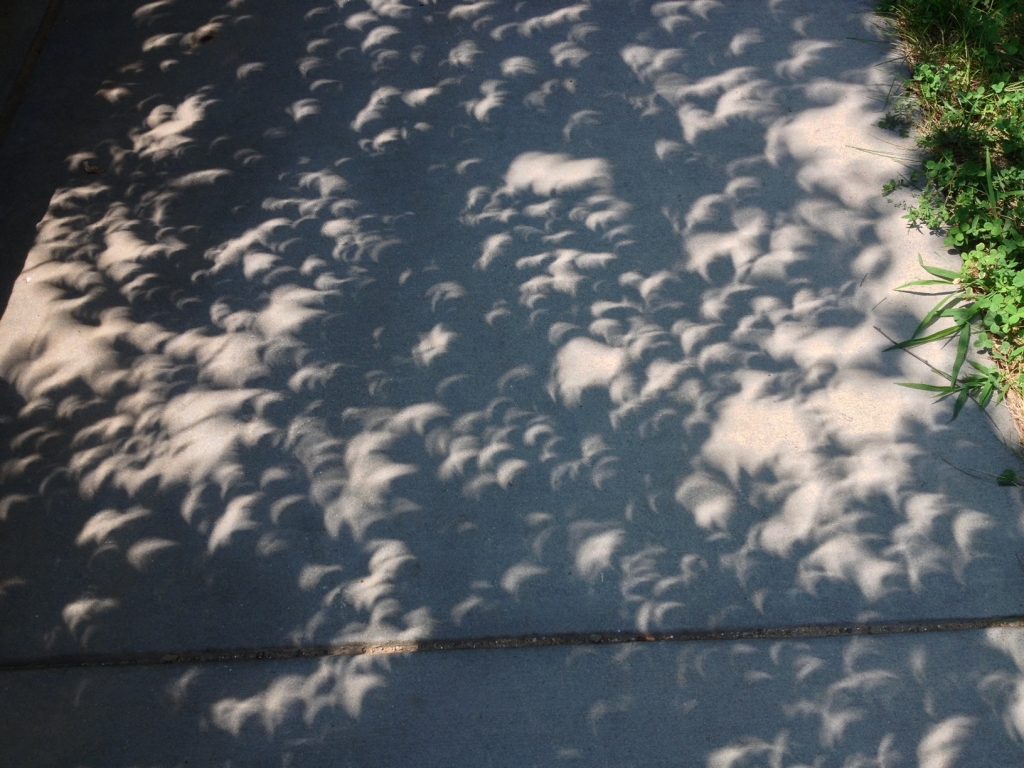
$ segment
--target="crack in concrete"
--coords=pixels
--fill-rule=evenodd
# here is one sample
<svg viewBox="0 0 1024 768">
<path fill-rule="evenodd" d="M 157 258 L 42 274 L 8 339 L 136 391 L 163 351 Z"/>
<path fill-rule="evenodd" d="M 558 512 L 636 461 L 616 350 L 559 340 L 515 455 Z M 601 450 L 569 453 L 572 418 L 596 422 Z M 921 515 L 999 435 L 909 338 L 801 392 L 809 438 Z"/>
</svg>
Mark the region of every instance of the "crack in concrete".
<svg viewBox="0 0 1024 768">
<path fill-rule="evenodd" d="M 803 640 L 865 636 L 884 636 L 975 631 L 998 628 L 1024 629 L 1024 615 L 970 619 L 948 619 L 796 625 L 786 626 L 644 632 L 632 631 L 612 631 L 585 633 L 563 633 L 427 639 L 405 641 L 351 642 L 302 646 L 271 646 L 255 648 L 215 649 L 191 651 L 72 655 L 31 658 L 0 661 L 0 672 L 181 665 L 224 664 L 371 655 L 405 655 L 420 653 L 486 650 L 522 650 L 539 648 L 657 643 Z"/>
<path fill-rule="evenodd" d="M 33 72 L 63 4 L 63 0 L 49 0 L 12 84 L 0 109 L 0 146 L 2 146 L 27 91 Z"/>
</svg>

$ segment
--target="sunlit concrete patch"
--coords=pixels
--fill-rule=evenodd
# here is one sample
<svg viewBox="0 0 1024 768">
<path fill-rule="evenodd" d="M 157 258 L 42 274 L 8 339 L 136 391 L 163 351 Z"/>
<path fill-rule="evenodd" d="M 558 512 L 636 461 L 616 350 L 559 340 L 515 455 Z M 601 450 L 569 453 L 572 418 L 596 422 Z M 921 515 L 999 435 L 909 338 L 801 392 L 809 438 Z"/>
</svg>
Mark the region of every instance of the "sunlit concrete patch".
<svg viewBox="0 0 1024 768">
<path fill-rule="evenodd" d="M 596 387 L 607 390 L 614 384 L 616 379 L 623 370 L 626 359 L 625 350 L 613 348 L 585 338 L 570 340 L 559 352 L 555 364 L 555 389 L 563 400 L 570 406 L 578 403 L 585 389 Z"/>
<path fill-rule="evenodd" d="M 606 161 L 599 158 L 575 159 L 563 154 L 553 154 L 530 152 L 519 156 L 511 163 L 505 177 L 506 186 L 512 191 L 531 190 L 534 194 L 549 196 L 563 192 L 573 191 L 590 187 L 604 187 L 610 182 L 610 170 Z"/>
<path fill-rule="evenodd" d="M 418 365 L 428 366 L 436 359 L 446 354 L 450 346 L 458 335 L 443 324 L 438 324 L 427 333 L 422 335 L 420 341 L 413 349 L 413 355 Z"/>
<path fill-rule="evenodd" d="M 784 400 L 765 397 L 765 383 L 771 379 L 764 374 L 749 373 L 741 375 L 742 390 L 724 403 L 716 421 L 711 437 L 705 445 L 704 456 L 712 464 L 736 482 L 741 471 L 755 475 L 762 467 L 771 466 L 776 473 L 802 471 L 813 452 L 813 438 L 810 426 L 801 423 L 805 417 Z"/>
<path fill-rule="evenodd" d="M 188 132 L 203 120 L 204 114 L 211 101 L 200 93 L 188 97 L 178 105 L 163 104 L 153 108 L 145 120 L 146 130 L 140 131 L 133 136 L 134 149 L 141 157 L 152 156 L 156 161 L 170 154 L 183 152 L 189 143 Z"/>
</svg>

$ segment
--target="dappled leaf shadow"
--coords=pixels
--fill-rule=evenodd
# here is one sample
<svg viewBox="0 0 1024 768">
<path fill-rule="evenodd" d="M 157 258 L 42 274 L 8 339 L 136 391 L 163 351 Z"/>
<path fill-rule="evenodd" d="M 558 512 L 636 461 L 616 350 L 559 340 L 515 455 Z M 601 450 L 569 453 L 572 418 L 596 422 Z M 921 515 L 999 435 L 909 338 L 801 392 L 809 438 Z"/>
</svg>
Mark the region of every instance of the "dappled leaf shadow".
<svg viewBox="0 0 1024 768">
<path fill-rule="evenodd" d="M 5 446 L 0 514 L 0 655 L 11 661 L 65 655 L 628 629 L 637 631 L 1017 612 L 1018 499 L 1011 492 L 950 471 L 942 460 L 974 470 L 1011 460 L 982 420 L 969 417 L 954 432 L 920 394 L 894 388 L 913 361 L 886 355 L 877 324 L 897 334 L 912 326 L 913 305 L 888 298 L 914 241 L 878 192 L 893 166 L 848 146 L 884 142 L 874 127 L 888 83 L 884 47 L 873 43 L 865 14 L 793 1 L 735 7 L 715 2 L 528 4 L 357 3 L 277 5 L 251 0 L 211 9 L 169 0 L 137 7 L 130 61 L 100 87 L 103 140 L 70 156 L 67 186 L 55 191 L 1 327 Z M 428 662 L 362 657 L 257 673 L 234 690 L 218 681 L 191 698 L 176 726 L 189 734 L 203 705 L 203 730 L 213 741 L 308 730 L 311 741 L 353 733 L 345 719 L 374 722 L 404 688 L 430 685 Z M 787 752 L 774 723 L 742 744 L 712 743 L 693 760 L 724 767 Z M 589 764 L 595 743 L 583 732 L 559 735 Z M 820 744 L 844 750 L 834 724 L 820 727 Z M 766 650 L 753 647 L 733 652 L 763 668 Z M 801 708 L 788 677 L 774 694 Z M 927 713 L 912 728 L 941 728 L 940 714 Z M 622 702 L 604 704 L 607 717 L 639 710 Z"/>
</svg>

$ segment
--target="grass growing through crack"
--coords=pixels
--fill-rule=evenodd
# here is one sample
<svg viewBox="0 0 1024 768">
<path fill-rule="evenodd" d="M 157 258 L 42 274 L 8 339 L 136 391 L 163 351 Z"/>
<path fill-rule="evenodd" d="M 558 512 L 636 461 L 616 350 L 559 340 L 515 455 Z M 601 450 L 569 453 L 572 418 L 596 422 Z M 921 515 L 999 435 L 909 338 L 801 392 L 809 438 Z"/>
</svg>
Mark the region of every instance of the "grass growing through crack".
<svg viewBox="0 0 1024 768">
<path fill-rule="evenodd" d="M 945 244 L 959 251 L 963 260 L 959 272 L 922 264 L 928 277 L 900 287 L 904 290 L 938 290 L 939 300 L 908 339 L 894 346 L 904 349 L 922 344 L 956 342 L 956 356 L 951 370 L 942 372 L 943 383 L 907 385 L 934 393 L 938 399 L 954 398 L 954 417 L 971 398 L 984 406 L 1024 387 L 1024 3 L 1019 0 L 883 0 L 878 14 L 889 23 L 912 74 L 904 85 L 905 96 L 913 100 L 917 141 L 926 152 L 921 196 L 906 214 L 912 223 L 946 233 Z M 980 355 L 968 360 L 971 347 Z"/>
</svg>

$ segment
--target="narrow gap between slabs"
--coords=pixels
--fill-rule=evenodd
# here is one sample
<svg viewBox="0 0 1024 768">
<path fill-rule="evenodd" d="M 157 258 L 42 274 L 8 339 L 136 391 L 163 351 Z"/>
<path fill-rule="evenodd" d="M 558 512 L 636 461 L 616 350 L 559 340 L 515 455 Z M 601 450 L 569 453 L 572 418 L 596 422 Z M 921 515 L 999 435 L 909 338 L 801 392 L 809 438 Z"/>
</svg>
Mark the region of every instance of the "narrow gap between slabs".
<svg viewBox="0 0 1024 768">
<path fill-rule="evenodd" d="M 648 643 L 714 642 L 799 640 L 867 636 L 881 636 L 974 631 L 998 628 L 1024 629 L 1024 615 L 965 619 L 931 619 L 906 621 L 795 625 L 791 626 L 642 632 L 609 632 L 534 634 L 369 643 L 359 642 L 302 646 L 270 646 L 247 648 L 170 652 L 153 652 L 45 657 L 0 661 L 0 672 L 94 668 L 241 663 L 371 655 L 406 655 L 414 653 L 489 650 L 521 650 L 539 648 L 638 644 Z"/>
</svg>

